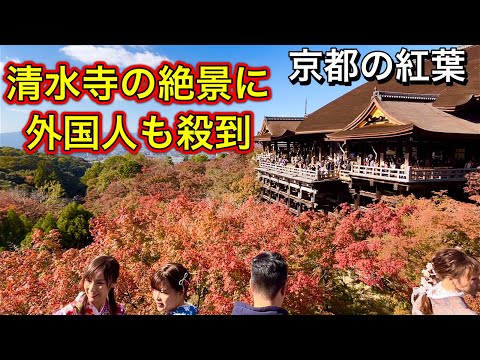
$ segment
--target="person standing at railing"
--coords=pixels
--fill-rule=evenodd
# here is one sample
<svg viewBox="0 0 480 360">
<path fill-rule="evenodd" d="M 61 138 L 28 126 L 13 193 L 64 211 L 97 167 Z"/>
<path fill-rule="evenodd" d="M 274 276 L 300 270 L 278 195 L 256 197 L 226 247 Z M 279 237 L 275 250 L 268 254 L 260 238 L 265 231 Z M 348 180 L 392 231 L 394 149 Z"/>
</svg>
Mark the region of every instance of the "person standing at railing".
<svg viewBox="0 0 480 360">
<path fill-rule="evenodd" d="M 341 169 L 343 165 L 344 161 L 342 156 L 340 156 L 339 155 L 338 160 L 336 163 L 336 168 Z"/>
<path fill-rule="evenodd" d="M 347 159 L 347 160 L 344 166 L 344 170 L 349 171 L 351 171 L 351 159 Z"/>
<path fill-rule="evenodd" d="M 309 165 L 311 161 L 311 155 L 309 154 L 307 154 L 305 163 Z"/>
</svg>

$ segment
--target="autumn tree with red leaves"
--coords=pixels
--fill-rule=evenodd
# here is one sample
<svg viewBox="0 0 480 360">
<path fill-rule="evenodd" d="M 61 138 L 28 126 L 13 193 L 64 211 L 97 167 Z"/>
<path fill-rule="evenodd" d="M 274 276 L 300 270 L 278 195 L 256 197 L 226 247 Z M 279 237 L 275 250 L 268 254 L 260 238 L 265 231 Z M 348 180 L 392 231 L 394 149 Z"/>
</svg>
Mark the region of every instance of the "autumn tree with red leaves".
<svg viewBox="0 0 480 360">
<path fill-rule="evenodd" d="M 458 202 L 441 193 L 431 199 L 401 198 L 396 207 L 381 202 L 363 210 L 354 210 L 345 204 L 339 212 L 330 214 L 307 212 L 295 217 L 283 205 L 262 203 L 254 195 L 254 166 L 249 157 L 233 154 L 205 162 L 186 162 L 176 165 L 163 161 L 144 162 L 140 172 L 133 177 L 114 179 L 102 191 L 88 190 L 86 208 L 95 214 L 89 224 L 93 242 L 82 249 L 61 249 L 61 232 L 48 228 L 34 230 L 30 248 L 0 253 L 0 314 L 50 314 L 76 297 L 81 273 L 92 257 L 102 254 L 114 255 L 121 264 L 121 272 L 117 287 L 118 301 L 124 303 L 129 314 L 157 314 L 148 278 L 164 262 L 182 262 L 192 273 L 190 301 L 200 307 L 200 314 L 230 314 L 234 301 L 252 302 L 248 288 L 250 260 L 261 251 L 279 251 L 290 265 L 285 306 L 292 314 L 409 314 L 411 288 L 419 283 L 421 271 L 437 250 L 443 247 L 460 247 L 475 256 L 480 256 L 480 209 L 478 205 Z M 476 299 L 467 299 L 474 308 L 480 309 Z"/>
</svg>

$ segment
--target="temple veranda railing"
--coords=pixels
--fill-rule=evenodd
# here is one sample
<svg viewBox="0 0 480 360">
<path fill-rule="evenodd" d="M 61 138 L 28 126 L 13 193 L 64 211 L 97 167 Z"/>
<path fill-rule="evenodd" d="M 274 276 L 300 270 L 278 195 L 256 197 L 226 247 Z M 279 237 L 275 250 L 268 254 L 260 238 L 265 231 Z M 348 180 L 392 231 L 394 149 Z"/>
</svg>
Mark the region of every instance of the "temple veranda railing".
<svg viewBox="0 0 480 360">
<path fill-rule="evenodd" d="M 328 179 L 333 180 L 338 180 L 338 171 L 326 171 L 322 172 L 318 170 L 303 169 L 280 165 L 268 162 L 263 161 L 259 161 L 259 168 L 267 171 L 274 174 L 296 179 L 302 180 L 313 181 L 319 181 Z"/>
<path fill-rule="evenodd" d="M 370 179 L 389 180 L 393 182 L 408 183 L 430 182 L 465 181 L 465 174 L 480 170 L 476 168 L 419 168 L 409 167 L 402 169 L 356 165 L 351 165 L 351 170 L 341 170 L 337 169 L 332 171 L 304 169 L 281 165 L 265 161 L 264 158 L 257 157 L 259 164 L 259 169 L 290 178 L 303 179 L 309 181 L 318 181 L 337 180 L 348 181 L 353 177 L 361 177 Z"/>
</svg>

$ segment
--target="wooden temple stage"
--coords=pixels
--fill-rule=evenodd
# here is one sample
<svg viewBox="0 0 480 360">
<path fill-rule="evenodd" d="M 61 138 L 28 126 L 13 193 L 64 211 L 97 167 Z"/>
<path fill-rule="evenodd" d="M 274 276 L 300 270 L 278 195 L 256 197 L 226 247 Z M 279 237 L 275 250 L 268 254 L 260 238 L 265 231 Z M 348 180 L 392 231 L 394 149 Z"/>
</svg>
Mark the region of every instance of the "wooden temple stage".
<svg viewBox="0 0 480 360">
<path fill-rule="evenodd" d="M 263 154 L 258 156 L 258 178 L 261 183 L 261 197 L 269 202 L 282 201 L 296 214 L 309 210 L 328 210 L 344 202 L 352 202 L 356 207 L 380 200 L 394 201 L 396 195 L 406 195 L 412 193 L 419 196 L 430 196 L 433 191 L 447 190 L 449 195 L 464 197 L 465 175 L 480 169 L 480 45 L 464 46 L 468 61 L 465 66 L 468 77 L 467 84 L 432 84 L 426 83 L 405 85 L 398 82 L 393 78 L 384 83 L 368 82 L 354 89 L 319 109 L 302 117 L 265 117 L 261 129 L 253 140 L 263 148 Z M 425 60 L 424 73 L 431 73 L 434 64 L 429 60 Z"/>
</svg>

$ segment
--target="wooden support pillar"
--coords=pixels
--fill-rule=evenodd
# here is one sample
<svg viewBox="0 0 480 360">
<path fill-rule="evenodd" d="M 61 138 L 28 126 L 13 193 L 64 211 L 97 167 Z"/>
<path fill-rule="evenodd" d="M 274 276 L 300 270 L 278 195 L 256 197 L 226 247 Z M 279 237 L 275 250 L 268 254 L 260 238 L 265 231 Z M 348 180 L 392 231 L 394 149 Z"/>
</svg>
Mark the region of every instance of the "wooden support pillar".
<svg viewBox="0 0 480 360">
<path fill-rule="evenodd" d="M 405 170 L 409 165 L 410 167 L 411 161 L 412 163 L 411 156 L 411 143 L 408 141 L 406 145 L 406 151 L 404 154 L 404 166 Z"/>
<path fill-rule="evenodd" d="M 361 197 L 360 192 L 360 188 L 357 188 L 354 197 L 355 195 L 354 202 L 354 209 L 359 209 L 360 205 L 360 201 Z"/>
<path fill-rule="evenodd" d="M 425 150 L 424 155 L 425 163 L 425 167 L 432 167 L 433 163 L 432 154 L 432 145 L 430 141 L 426 141 L 428 142 L 424 142 L 424 146 Z"/>
<path fill-rule="evenodd" d="M 291 189 L 290 182 L 288 183 L 287 194 L 287 206 L 290 210 L 291 204 Z"/>
<path fill-rule="evenodd" d="M 381 185 L 379 184 L 377 184 L 376 187 L 376 192 L 375 201 L 378 203 L 381 199 L 383 190 Z"/>
<path fill-rule="evenodd" d="M 339 145 L 343 150 L 343 156 L 342 154 L 343 161 L 347 161 L 349 156 L 349 147 L 347 143 L 343 144 L 345 145 L 339 144 Z"/>
<path fill-rule="evenodd" d="M 268 193 L 269 201 L 271 201 L 272 195 L 271 181 L 272 182 L 271 176 L 269 173 L 268 184 Z"/>
</svg>

